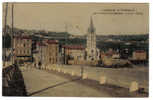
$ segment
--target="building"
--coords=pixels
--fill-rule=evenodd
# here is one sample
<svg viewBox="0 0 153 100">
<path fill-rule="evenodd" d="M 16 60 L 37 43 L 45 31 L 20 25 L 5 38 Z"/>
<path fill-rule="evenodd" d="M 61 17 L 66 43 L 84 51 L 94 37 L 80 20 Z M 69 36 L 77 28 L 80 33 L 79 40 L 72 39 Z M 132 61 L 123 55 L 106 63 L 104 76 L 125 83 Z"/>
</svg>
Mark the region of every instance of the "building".
<svg viewBox="0 0 153 100">
<path fill-rule="evenodd" d="M 31 53 L 32 47 L 32 38 L 31 40 L 30 36 L 15 36 L 13 40 L 13 52 L 14 56 L 13 54 L 14 58 L 13 56 L 15 62 L 22 63 L 26 61 L 31 61 L 32 59 L 32 51 Z"/>
<path fill-rule="evenodd" d="M 99 49 L 96 48 L 96 36 L 95 29 L 93 23 L 92 17 L 91 16 L 90 25 L 88 29 L 87 39 L 86 48 L 86 60 L 89 61 L 95 61 L 99 60 Z"/>
<path fill-rule="evenodd" d="M 106 54 L 105 52 L 106 56 L 109 56 L 114 59 L 119 59 L 120 57 L 120 56 L 119 52 L 114 50 L 111 48 L 109 48 L 107 52 L 106 50 Z"/>
<path fill-rule="evenodd" d="M 109 49 L 108 52 L 104 53 L 105 52 L 101 52 L 101 64 L 106 67 L 116 67 L 114 68 L 121 67 L 130 67 L 131 66 L 131 62 L 129 60 L 125 59 L 120 59 L 120 56 L 118 52 L 112 51 L 114 50 Z"/>
<path fill-rule="evenodd" d="M 34 60 L 35 62 L 34 63 L 36 67 L 42 69 L 40 68 L 45 68 L 50 65 L 53 64 L 57 64 L 58 62 L 58 56 L 59 52 L 58 48 L 59 50 L 58 41 L 56 40 L 51 40 L 45 39 L 45 40 L 37 42 L 36 45 L 36 51 L 34 55 L 33 55 L 35 60 Z"/>
<path fill-rule="evenodd" d="M 113 59 L 119 59 L 120 58 L 120 54 L 116 52 L 116 54 L 115 52 L 112 56 Z"/>
<path fill-rule="evenodd" d="M 133 60 L 143 60 L 141 61 L 146 60 L 147 60 L 147 53 L 143 50 L 137 50 L 133 52 L 132 56 Z"/>
<path fill-rule="evenodd" d="M 47 55 L 46 51 L 47 53 L 47 45 L 45 45 L 45 44 L 41 42 L 37 42 L 36 45 L 36 53 L 33 54 L 35 65 L 35 67 L 40 68 L 44 66 L 46 66 L 46 61 Z"/>
<path fill-rule="evenodd" d="M 47 52 L 46 58 L 47 56 L 46 61 L 47 66 L 48 65 L 53 64 L 58 64 L 58 60 L 59 50 L 59 44 L 57 40 L 46 40 L 43 42 L 47 45 L 46 54 Z"/>
<path fill-rule="evenodd" d="M 85 56 L 85 48 L 83 46 L 79 45 L 66 45 L 61 48 L 64 48 L 65 52 L 64 50 L 65 54 L 65 58 L 66 64 L 83 64 Z"/>
</svg>

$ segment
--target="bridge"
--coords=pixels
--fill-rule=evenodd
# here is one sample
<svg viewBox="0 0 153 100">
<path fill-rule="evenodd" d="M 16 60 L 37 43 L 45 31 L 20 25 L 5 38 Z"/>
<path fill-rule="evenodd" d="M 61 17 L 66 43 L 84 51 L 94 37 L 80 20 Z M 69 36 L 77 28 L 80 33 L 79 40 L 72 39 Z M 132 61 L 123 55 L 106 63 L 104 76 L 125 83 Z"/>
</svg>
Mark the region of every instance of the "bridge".
<svg viewBox="0 0 153 100">
<path fill-rule="evenodd" d="M 14 66 L 9 66 L 6 72 L 6 68 L 3 72 L 3 95 L 6 96 L 42 96 L 61 97 L 146 97 L 148 96 L 148 92 L 129 92 L 129 89 L 125 87 L 113 84 L 107 83 L 103 84 L 99 84 L 99 81 L 95 80 L 91 78 L 89 74 L 86 78 L 82 78 L 79 68 L 79 66 L 73 69 L 72 66 L 66 66 L 66 65 L 58 67 L 51 67 L 53 68 L 48 67 L 45 69 L 37 69 L 33 66 L 32 65 L 22 66 L 18 66 L 12 65 Z M 86 68 L 86 72 L 88 68 L 88 70 L 91 74 L 91 70 L 87 66 Z M 74 69 L 73 70 L 73 71 L 70 70 Z"/>
</svg>

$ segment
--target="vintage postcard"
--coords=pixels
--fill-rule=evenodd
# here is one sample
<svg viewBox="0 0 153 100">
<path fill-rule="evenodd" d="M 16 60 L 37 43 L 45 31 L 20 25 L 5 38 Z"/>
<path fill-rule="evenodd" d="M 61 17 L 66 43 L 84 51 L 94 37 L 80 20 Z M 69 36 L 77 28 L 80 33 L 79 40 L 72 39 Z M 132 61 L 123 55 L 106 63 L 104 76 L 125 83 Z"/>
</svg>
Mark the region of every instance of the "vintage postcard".
<svg viewBox="0 0 153 100">
<path fill-rule="evenodd" d="M 2 32 L 3 40 L 3 52 L 2 56 L 3 60 L 2 74 L 2 96 L 26 96 L 69 97 L 149 97 L 149 3 L 50 3 L 17 2 L 5 2 L 3 5 L 3 34 Z"/>
</svg>

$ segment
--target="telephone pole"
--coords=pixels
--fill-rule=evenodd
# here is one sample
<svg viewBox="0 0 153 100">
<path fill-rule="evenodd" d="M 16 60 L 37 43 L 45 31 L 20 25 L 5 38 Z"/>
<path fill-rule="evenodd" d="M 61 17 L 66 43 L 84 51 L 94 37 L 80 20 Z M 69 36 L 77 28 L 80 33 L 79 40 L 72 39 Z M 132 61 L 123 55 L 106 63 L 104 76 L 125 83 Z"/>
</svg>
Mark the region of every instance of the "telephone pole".
<svg viewBox="0 0 153 100">
<path fill-rule="evenodd" d="M 67 28 L 68 30 L 66 22 L 65 24 L 65 34 L 64 45 L 65 45 L 64 50 L 64 63 L 65 65 L 67 60 L 66 49 L 66 35 L 68 32 Z"/>
<path fill-rule="evenodd" d="M 5 18 L 4 22 L 4 26 L 3 37 L 4 35 L 3 42 L 3 55 L 4 65 L 5 67 L 6 54 L 6 46 L 5 48 L 6 42 L 5 37 L 6 31 L 7 27 L 6 29 L 7 25 L 7 20 L 8 6 L 8 1 L 6 4 L 5 13 L 5 17 L 3 18 Z"/>
<path fill-rule="evenodd" d="M 12 57 L 12 64 L 14 64 L 14 42 L 13 44 L 14 40 L 13 41 L 14 37 L 14 4 L 12 2 L 12 11 L 11 11 L 12 13 L 11 18 L 12 16 L 12 21 L 11 25 L 12 23 L 11 27 L 12 25 L 11 36 L 11 43 L 12 51 L 11 49 Z"/>
</svg>

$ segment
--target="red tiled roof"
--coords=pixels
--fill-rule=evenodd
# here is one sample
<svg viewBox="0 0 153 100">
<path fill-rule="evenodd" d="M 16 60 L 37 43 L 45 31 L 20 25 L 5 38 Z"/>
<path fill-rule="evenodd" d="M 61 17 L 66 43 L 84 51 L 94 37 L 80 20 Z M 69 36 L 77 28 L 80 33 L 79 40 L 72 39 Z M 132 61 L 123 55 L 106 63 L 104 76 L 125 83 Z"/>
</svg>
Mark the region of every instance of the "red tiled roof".
<svg viewBox="0 0 153 100">
<path fill-rule="evenodd" d="M 63 48 L 70 49 L 80 49 L 81 50 L 86 49 L 81 45 L 66 45 L 62 46 Z"/>
<path fill-rule="evenodd" d="M 58 44 L 58 41 L 56 40 L 48 40 L 47 43 L 50 44 Z"/>
<path fill-rule="evenodd" d="M 146 51 L 142 50 L 137 50 L 133 52 L 140 53 L 144 53 Z"/>
</svg>

